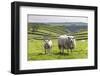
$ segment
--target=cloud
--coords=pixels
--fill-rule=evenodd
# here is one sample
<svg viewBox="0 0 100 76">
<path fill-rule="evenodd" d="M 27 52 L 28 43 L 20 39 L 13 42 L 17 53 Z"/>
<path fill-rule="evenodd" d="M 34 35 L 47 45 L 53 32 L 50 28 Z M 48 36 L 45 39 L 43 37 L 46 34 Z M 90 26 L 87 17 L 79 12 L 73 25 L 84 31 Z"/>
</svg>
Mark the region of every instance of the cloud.
<svg viewBox="0 0 100 76">
<path fill-rule="evenodd" d="M 43 15 L 28 15 L 28 22 L 37 23 L 42 23 L 55 22 L 83 22 L 88 23 L 88 18 L 87 17 L 83 17 L 75 16 L 77 17 L 71 16 L 57 16 Z"/>
</svg>

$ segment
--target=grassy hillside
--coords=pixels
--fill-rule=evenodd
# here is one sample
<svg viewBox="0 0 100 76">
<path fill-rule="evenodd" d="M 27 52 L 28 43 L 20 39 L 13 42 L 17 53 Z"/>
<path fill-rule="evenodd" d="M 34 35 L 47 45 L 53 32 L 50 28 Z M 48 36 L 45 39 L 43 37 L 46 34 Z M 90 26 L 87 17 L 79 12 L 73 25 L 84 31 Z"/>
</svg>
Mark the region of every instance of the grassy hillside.
<svg viewBox="0 0 100 76">
<path fill-rule="evenodd" d="M 68 30 L 65 26 L 52 26 L 54 25 L 50 26 L 52 25 L 42 24 L 35 24 L 31 25 L 33 24 L 29 25 L 31 24 L 27 25 L 29 26 L 28 29 L 28 35 L 29 37 L 27 38 L 31 39 L 31 38 L 35 39 L 42 40 L 44 36 L 48 36 L 53 39 L 55 39 L 59 36 L 64 34 L 68 35 L 72 35 L 76 37 L 77 40 L 87 39 L 87 35 L 88 35 L 87 31 L 82 31 L 74 33 L 75 32 L 69 32 L 69 28 Z M 33 32 L 32 30 L 31 32 L 31 27 L 35 25 L 39 27 L 38 28 L 37 30 Z"/>
</svg>

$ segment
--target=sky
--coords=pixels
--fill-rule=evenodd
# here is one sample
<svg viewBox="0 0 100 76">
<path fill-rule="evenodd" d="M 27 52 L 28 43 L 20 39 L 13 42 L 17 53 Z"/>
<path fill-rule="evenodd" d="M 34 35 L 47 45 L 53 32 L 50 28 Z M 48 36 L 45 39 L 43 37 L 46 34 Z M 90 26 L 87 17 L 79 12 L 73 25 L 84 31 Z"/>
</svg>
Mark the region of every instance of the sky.
<svg viewBox="0 0 100 76">
<path fill-rule="evenodd" d="M 54 23 L 60 22 L 58 23 L 63 22 L 83 22 L 88 23 L 88 18 L 86 17 L 72 16 L 57 16 L 43 15 L 34 15 L 30 14 L 32 15 L 28 15 L 28 22 L 35 23 L 51 23 L 49 22 Z"/>
</svg>

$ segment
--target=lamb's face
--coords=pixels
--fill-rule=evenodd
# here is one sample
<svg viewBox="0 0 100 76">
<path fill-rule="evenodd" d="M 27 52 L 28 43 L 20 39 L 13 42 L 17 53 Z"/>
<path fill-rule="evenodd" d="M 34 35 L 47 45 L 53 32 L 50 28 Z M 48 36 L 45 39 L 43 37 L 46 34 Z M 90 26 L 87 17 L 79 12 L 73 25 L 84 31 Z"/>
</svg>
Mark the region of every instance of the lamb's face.
<svg viewBox="0 0 100 76">
<path fill-rule="evenodd" d="M 47 42 L 48 44 L 49 40 L 44 40 L 46 44 Z"/>
</svg>

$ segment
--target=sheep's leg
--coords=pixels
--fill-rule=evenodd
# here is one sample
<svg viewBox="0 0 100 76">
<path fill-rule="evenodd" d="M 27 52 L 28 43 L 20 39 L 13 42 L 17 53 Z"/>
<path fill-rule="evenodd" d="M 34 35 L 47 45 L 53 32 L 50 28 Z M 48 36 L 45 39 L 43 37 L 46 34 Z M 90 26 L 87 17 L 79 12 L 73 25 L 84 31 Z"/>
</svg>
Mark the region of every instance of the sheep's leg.
<svg viewBox="0 0 100 76">
<path fill-rule="evenodd" d="M 62 51 L 63 53 L 64 55 L 64 47 Z"/>
<path fill-rule="evenodd" d="M 64 48 L 61 48 L 61 49 L 62 52 L 60 53 L 64 54 Z"/>
<path fill-rule="evenodd" d="M 72 50 L 71 48 L 71 52 L 72 54 Z"/>
<path fill-rule="evenodd" d="M 60 45 L 58 45 L 58 46 L 60 50 L 60 54 L 63 54 L 64 52 L 64 47 Z"/>
<path fill-rule="evenodd" d="M 67 51 L 68 55 L 70 51 L 68 48 Z"/>
<path fill-rule="evenodd" d="M 62 46 L 58 45 L 59 51 L 60 49 L 60 55 L 61 53 L 61 47 Z"/>
<path fill-rule="evenodd" d="M 62 53 L 62 49 L 60 49 L 60 55 Z"/>
</svg>

